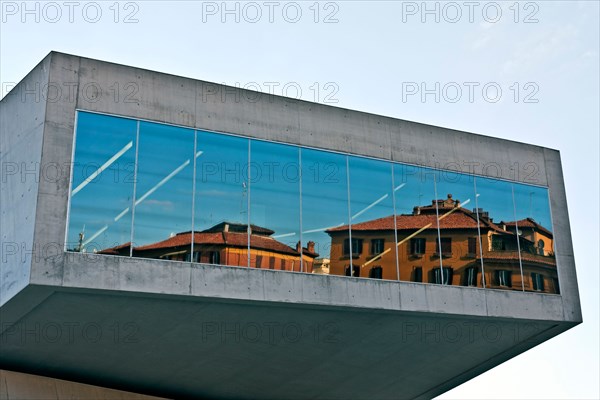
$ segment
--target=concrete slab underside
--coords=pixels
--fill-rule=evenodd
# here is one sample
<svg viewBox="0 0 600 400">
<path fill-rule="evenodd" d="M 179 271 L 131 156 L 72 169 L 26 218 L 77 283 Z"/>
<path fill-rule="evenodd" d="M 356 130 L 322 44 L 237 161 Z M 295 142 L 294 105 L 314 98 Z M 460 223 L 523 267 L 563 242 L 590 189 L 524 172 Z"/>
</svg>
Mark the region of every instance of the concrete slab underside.
<svg viewBox="0 0 600 400">
<path fill-rule="evenodd" d="M 44 300 L 3 333 L 0 363 L 4 368 L 119 389 L 168 397 L 298 399 L 428 398 L 440 393 L 566 329 L 565 325 L 558 322 L 478 318 L 464 316 L 320 306 L 297 304 L 119 292 L 103 290 L 29 287 L 12 301 L 27 302 L 46 292 Z"/>
</svg>

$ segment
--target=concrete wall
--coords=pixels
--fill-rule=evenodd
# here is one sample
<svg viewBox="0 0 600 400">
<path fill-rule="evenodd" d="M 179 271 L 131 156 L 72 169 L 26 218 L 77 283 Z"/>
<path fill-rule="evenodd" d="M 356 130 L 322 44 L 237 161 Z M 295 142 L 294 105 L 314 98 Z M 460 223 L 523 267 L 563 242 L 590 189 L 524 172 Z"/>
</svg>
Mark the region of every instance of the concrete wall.
<svg viewBox="0 0 600 400">
<path fill-rule="evenodd" d="M 42 171 L 40 167 L 50 62 L 50 55 L 37 65 L 0 103 L 0 220 L 1 263 L 0 276 L 0 307 L 28 284 L 33 253 L 32 249 L 39 183 L 40 179 L 44 179 L 44 172 L 52 174 L 49 170 Z"/>
</svg>

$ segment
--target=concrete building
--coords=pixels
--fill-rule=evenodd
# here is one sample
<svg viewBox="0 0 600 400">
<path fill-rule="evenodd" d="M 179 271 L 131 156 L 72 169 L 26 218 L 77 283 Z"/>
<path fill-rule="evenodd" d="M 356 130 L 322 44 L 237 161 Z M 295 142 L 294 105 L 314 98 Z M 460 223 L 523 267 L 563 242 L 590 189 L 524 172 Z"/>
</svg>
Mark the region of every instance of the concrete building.
<svg viewBox="0 0 600 400">
<path fill-rule="evenodd" d="M 3 375 L 2 398 L 32 397 L 28 379 L 46 381 L 34 395 L 44 398 L 44 388 L 61 386 L 63 381 L 138 394 L 171 398 L 362 399 L 432 398 L 575 326 L 582 321 L 560 157 L 557 150 L 249 91 L 75 56 L 51 52 L 0 102 L 2 279 L 0 287 L 0 369 Z M 455 251 L 444 234 L 445 224 L 461 216 L 471 218 L 464 257 L 474 257 L 472 286 L 447 274 Z M 203 239 L 196 244 L 195 235 L 225 235 L 227 222 L 241 229 L 243 256 L 226 265 L 202 253 Z M 258 263 L 254 227 L 264 227 L 262 240 L 280 243 L 301 266 L 268 269 Z M 399 271 L 407 247 L 439 264 L 439 279 L 416 282 Z M 552 258 L 553 290 L 531 290 L 529 256 Z M 511 251 L 512 288 L 483 279 L 497 261 L 482 250 Z M 392 227 L 386 237 L 361 238 L 360 225 L 381 220 Z M 169 238 L 179 240 L 163 258 L 134 251 Z M 389 266 L 370 277 L 353 272 L 367 262 L 385 258 Z M 428 221 L 407 235 L 400 229 L 404 216 L 412 212 Z M 329 273 L 310 273 L 316 256 L 330 261 Z M 405 244 L 426 230 L 430 243 Z M 361 246 L 373 248 L 369 261 L 356 251 Z M 511 238 L 494 246 L 493 235 Z M 336 269 L 343 257 L 348 276 Z M 190 254 L 189 261 L 176 261 L 176 254 Z M 15 374 L 30 374 L 38 377 L 19 379 Z M 412 210 L 433 200 L 431 207 Z"/>
</svg>

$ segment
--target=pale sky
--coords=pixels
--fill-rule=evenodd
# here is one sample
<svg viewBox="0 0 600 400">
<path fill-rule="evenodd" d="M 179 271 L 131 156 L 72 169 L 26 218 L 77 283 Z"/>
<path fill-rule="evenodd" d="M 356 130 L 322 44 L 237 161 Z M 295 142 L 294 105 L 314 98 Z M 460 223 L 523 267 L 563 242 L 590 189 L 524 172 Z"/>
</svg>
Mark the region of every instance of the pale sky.
<svg viewBox="0 0 600 400">
<path fill-rule="evenodd" d="M 523 399 L 599 399 L 599 209 L 599 5 L 598 1 L 475 2 L 369 2 L 365 1 L 301 2 L 204 2 L 180 1 L 86 2 L 21 2 L 1 1 L 2 17 L 0 32 L 0 78 L 2 96 L 52 50 L 194 78 L 265 91 L 343 107 L 549 147 L 561 151 L 584 319 L 583 324 L 493 369 L 439 397 L 446 399 Z"/>
</svg>

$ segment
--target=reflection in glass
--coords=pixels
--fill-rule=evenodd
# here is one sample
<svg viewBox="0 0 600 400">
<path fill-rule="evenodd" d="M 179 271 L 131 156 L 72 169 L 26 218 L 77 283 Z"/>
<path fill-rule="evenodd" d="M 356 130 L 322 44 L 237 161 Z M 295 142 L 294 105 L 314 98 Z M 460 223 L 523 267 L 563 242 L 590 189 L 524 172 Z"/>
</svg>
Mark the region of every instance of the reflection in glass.
<svg viewBox="0 0 600 400">
<path fill-rule="evenodd" d="M 319 273 L 329 273 L 339 275 L 350 274 L 350 258 L 343 255 L 343 239 L 348 237 L 349 233 L 347 228 L 349 216 L 348 208 L 347 163 L 346 156 L 334 153 L 309 149 L 301 149 L 302 215 L 302 242 L 310 249 L 314 242 L 314 252 L 320 255 L 315 261 L 315 267 Z"/>
<path fill-rule="evenodd" d="M 488 178 L 476 177 L 474 183 L 477 194 L 474 211 L 478 219 L 481 236 L 481 248 L 476 249 L 476 257 L 481 264 L 484 275 L 481 283 L 485 282 L 485 287 L 499 289 L 510 289 L 521 290 L 521 268 L 518 250 L 518 243 L 516 235 L 511 230 L 507 229 L 507 221 L 514 221 L 514 207 L 512 193 L 513 183 Z"/>
<path fill-rule="evenodd" d="M 554 246 L 551 216 L 547 189 L 523 184 L 514 184 L 515 219 L 506 223 L 507 229 L 518 234 L 520 255 L 523 271 L 523 290 L 553 293 L 559 293 L 558 278 L 554 253 Z"/>
<path fill-rule="evenodd" d="M 392 173 L 390 163 L 376 160 L 358 157 L 349 157 L 350 197 L 351 224 L 349 233 L 352 238 L 339 234 L 335 236 L 339 240 L 343 239 L 342 246 L 342 256 L 350 260 L 350 253 L 354 276 L 382 279 L 398 279 L 398 272 L 396 260 L 396 239 L 394 231 L 394 215 L 392 185 Z"/>
<path fill-rule="evenodd" d="M 134 256 L 184 261 L 190 252 L 191 242 L 182 236 L 191 231 L 192 219 L 192 204 L 194 161 L 194 131 L 174 126 L 145 122 L 141 122 L 140 127 L 138 151 L 138 163 L 136 179 L 136 192 L 134 222 Z"/>
<path fill-rule="evenodd" d="M 463 174 L 225 135 L 78 111 L 67 241 L 67 250 L 279 270 L 499 289 L 559 293 L 548 190 L 544 188 Z"/>
<path fill-rule="evenodd" d="M 314 251 L 314 246 L 309 245 L 310 249 L 301 247 L 300 206 L 300 189 L 299 148 L 291 146 L 273 143 L 257 141 L 251 141 L 250 169 L 251 193 L 250 215 L 251 225 L 250 245 L 251 249 L 250 266 L 254 267 L 280 270 L 312 272 L 313 262 L 317 255 Z M 259 233 L 264 229 L 269 231 L 265 233 Z"/>
<path fill-rule="evenodd" d="M 197 141 L 196 150 L 199 155 L 196 166 L 195 202 L 193 250 L 192 261 L 197 262 L 238 266 L 248 266 L 248 207 L 250 184 L 248 178 L 249 139 L 201 131 L 197 131 Z M 261 229 L 255 228 L 252 233 L 268 235 L 270 231 L 266 228 Z"/>
<path fill-rule="evenodd" d="M 439 200 L 443 195 L 446 199 L 437 201 L 440 215 L 440 240 L 442 251 L 438 252 L 443 263 L 443 277 L 444 283 L 467 286 L 482 286 L 483 280 L 481 264 L 481 260 L 476 260 L 480 242 L 477 213 L 474 209 L 475 205 L 474 176 L 466 174 L 458 173 L 451 171 L 438 171 L 436 182 L 436 187 Z M 436 281 L 442 280 L 436 277 Z"/>
<path fill-rule="evenodd" d="M 77 127 L 75 147 L 67 245 L 69 251 L 94 252 L 124 244 L 128 256 L 128 243 L 131 239 L 131 225 L 137 122 L 132 120 L 89 113 L 77 112 Z"/>
<path fill-rule="evenodd" d="M 435 252 L 438 245 L 437 215 L 435 204 L 436 197 L 435 190 L 435 171 L 431 169 L 401 164 L 394 164 L 394 184 L 396 207 L 396 227 L 397 243 L 400 272 L 400 279 L 406 281 L 443 283 L 442 278 L 449 278 L 441 275 L 440 264 Z"/>
</svg>

